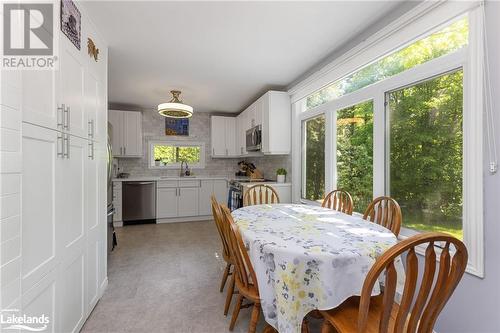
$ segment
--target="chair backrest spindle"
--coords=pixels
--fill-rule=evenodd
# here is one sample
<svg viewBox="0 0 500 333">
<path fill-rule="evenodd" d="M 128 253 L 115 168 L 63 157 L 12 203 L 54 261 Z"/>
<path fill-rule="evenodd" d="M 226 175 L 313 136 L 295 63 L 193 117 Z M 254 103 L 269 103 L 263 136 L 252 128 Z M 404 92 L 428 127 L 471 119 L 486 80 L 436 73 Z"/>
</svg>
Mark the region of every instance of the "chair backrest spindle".
<svg viewBox="0 0 500 333">
<path fill-rule="evenodd" d="M 382 196 L 375 199 L 370 203 L 365 212 L 363 218 L 370 221 L 381 225 L 390 230 L 398 237 L 401 226 L 402 220 L 402 215 L 400 207 L 396 200 L 392 198 L 384 196 Z"/>
<path fill-rule="evenodd" d="M 323 201 L 322 206 L 328 208 L 351 215 L 353 211 L 353 201 L 351 195 L 347 191 L 341 190 L 335 190 L 327 194 Z"/>
<path fill-rule="evenodd" d="M 261 184 L 257 184 L 249 188 L 245 193 L 243 201 L 243 205 L 246 206 L 256 205 L 263 204 L 268 204 L 279 203 L 279 197 L 276 191 L 270 186 Z"/>
<path fill-rule="evenodd" d="M 391 248 L 378 258 L 366 277 L 361 294 L 358 318 L 358 333 L 366 332 L 372 290 L 381 275 L 385 270 L 385 282 L 382 305 L 382 310 L 380 314 L 379 333 L 431 333 L 438 316 L 463 276 L 467 264 L 468 254 L 465 245 L 459 240 L 447 234 L 434 232 L 417 235 L 406 239 Z M 397 272 L 395 268 L 395 260 L 406 252 L 406 260 L 405 283 L 400 304 L 395 308 L 394 298 L 396 293 L 397 277 Z M 416 246 L 428 244 L 424 257 L 425 263 L 422 279 L 418 285 L 418 258 L 415 250 Z M 445 246 L 441 250 L 438 274 L 436 279 L 436 254 L 434 248 L 437 242 L 445 242 Z M 451 243 L 455 249 L 453 259 L 451 256 L 450 247 Z M 396 311 L 396 316 L 391 325 L 391 317 Z"/>
</svg>

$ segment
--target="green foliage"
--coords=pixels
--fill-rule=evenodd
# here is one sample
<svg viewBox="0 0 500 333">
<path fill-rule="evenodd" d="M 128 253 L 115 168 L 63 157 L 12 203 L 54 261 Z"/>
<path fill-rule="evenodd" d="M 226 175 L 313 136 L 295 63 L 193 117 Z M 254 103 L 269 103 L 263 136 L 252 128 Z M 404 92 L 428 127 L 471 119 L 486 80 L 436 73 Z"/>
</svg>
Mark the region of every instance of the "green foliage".
<svg viewBox="0 0 500 333">
<path fill-rule="evenodd" d="M 200 159 L 200 147 L 194 146 L 180 146 L 154 145 L 154 160 L 160 160 L 165 163 L 172 164 L 179 163 L 185 161 L 189 163 L 198 163 Z"/>
<path fill-rule="evenodd" d="M 352 74 L 339 80 L 307 97 L 306 104 L 308 109 L 320 105 L 349 93 L 355 91 L 372 84 L 438 57 L 453 52 L 466 45 L 468 41 L 468 20 L 465 18 L 455 22 L 449 26 L 422 39 L 417 41 L 410 45 L 358 70 Z"/>
<path fill-rule="evenodd" d="M 303 193 L 304 198 L 311 200 L 320 200 L 324 197 L 325 185 L 325 116 L 323 115 L 305 121 L 304 125 L 305 143 L 306 143 L 305 152 L 305 193 Z"/>
<path fill-rule="evenodd" d="M 286 177 L 287 173 L 286 169 L 282 168 L 278 168 L 280 169 L 277 169 L 276 174 L 279 175 L 285 175 Z"/>
<path fill-rule="evenodd" d="M 348 191 L 353 196 L 354 207 L 355 211 L 363 212 L 373 198 L 373 108 L 373 101 L 368 101 L 337 111 L 337 188 Z"/>
<path fill-rule="evenodd" d="M 397 199 L 403 209 L 403 224 L 407 227 L 419 230 L 449 232 L 457 237 L 462 238 L 462 149 L 463 135 L 462 131 L 463 71 L 456 71 L 388 94 L 390 124 L 389 133 L 389 157 L 390 195 Z M 309 96 L 306 102 L 307 108 L 311 108 L 360 89 L 428 61 L 457 50 L 468 43 L 468 19 L 464 18 L 437 32 L 381 59 L 330 85 Z M 355 210 L 362 212 L 372 198 L 373 174 L 373 102 L 364 102 L 337 112 L 337 188 L 345 189 L 353 195 Z M 324 197 L 325 117 L 321 116 L 308 120 L 304 123 L 305 145 L 305 183 L 303 197 L 312 200 L 318 200 Z"/>
<path fill-rule="evenodd" d="M 462 230 L 462 177 L 463 135 L 462 126 L 463 74 L 461 70 L 454 73 L 441 76 L 428 81 L 389 93 L 390 123 L 390 194 L 399 201 L 404 215 L 403 224 L 411 227 L 420 224 L 438 226 L 448 225 L 450 229 Z"/>
</svg>

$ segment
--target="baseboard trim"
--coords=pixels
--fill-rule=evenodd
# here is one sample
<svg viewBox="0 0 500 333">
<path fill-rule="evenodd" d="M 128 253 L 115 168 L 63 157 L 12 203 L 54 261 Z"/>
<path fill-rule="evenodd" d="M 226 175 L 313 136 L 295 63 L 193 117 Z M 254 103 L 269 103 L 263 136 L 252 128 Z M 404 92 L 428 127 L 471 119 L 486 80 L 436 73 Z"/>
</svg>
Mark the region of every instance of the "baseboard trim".
<svg viewBox="0 0 500 333">
<path fill-rule="evenodd" d="M 171 218 L 157 219 L 157 223 L 171 223 L 186 222 L 201 221 L 212 220 L 212 215 L 206 215 L 204 216 L 185 217 L 177 218 Z"/>
</svg>

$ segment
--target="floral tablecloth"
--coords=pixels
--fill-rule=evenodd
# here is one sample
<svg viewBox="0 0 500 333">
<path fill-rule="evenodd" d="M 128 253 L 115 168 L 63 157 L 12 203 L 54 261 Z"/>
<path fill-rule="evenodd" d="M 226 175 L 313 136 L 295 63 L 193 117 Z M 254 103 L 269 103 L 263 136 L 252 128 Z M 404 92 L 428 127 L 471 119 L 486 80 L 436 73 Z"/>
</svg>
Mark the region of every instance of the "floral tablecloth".
<svg viewBox="0 0 500 333">
<path fill-rule="evenodd" d="M 333 308 L 339 305 L 348 297 L 360 294 L 365 277 L 377 257 L 397 242 L 397 238 L 390 230 L 356 216 L 352 216 L 321 207 L 291 204 L 274 204 L 243 207 L 232 212 L 233 217 L 240 230 L 247 247 L 256 273 L 263 311 L 266 321 L 282 333 L 301 331 L 301 323 L 307 313 L 315 309 L 323 310 Z M 377 284 L 373 291 L 374 295 L 381 293 Z"/>
</svg>

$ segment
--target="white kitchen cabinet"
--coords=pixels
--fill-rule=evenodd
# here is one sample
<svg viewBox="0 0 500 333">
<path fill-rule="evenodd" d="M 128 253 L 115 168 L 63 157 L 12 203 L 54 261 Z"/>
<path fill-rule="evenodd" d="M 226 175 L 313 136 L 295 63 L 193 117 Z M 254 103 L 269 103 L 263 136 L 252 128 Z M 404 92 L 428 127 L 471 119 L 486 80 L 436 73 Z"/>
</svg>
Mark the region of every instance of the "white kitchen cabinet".
<svg viewBox="0 0 500 333">
<path fill-rule="evenodd" d="M 178 202 L 178 217 L 198 216 L 198 203 L 199 187 L 179 187 Z"/>
<path fill-rule="evenodd" d="M 279 199 L 280 203 L 291 203 L 291 183 L 265 183 L 265 185 L 267 185 L 271 187 L 277 192 Z M 257 183 L 249 183 L 243 185 L 243 196 L 247 192 L 249 188 L 253 186 L 259 184 Z"/>
<path fill-rule="evenodd" d="M 211 153 L 212 157 L 233 157 L 239 155 L 237 152 L 236 141 L 236 117 L 211 116 Z"/>
<path fill-rule="evenodd" d="M 56 224 L 57 218 L 56 209 L 61 209 L 65 202 L 58 193 L 64 192 L 64 188 L 56 178 L 61 176 L 62 164 L 63 137 L 61 133 L 40 126 L 24 123 L 22 127 L 22 150 L 23 154 L 22 189 L 22 245 L 21 252 L 23 256 L 21 271 L 21 289 L 26 291 L 33 287 L 42 277 L 55 268 L 58 262 L 56 244 L 56 240 L 61 238 L 61 223 Z"/>
<path fill-rule="evenodd" d="M 157 188 L 157 219 L 178 217 L 178 188 L 176 187 L 174 188 Z"/>
<path fill-rule="evenodd" d="M 243 156 L 247 154 L 246 147 L 246 129 L 245 131 L 246 125 L 245 127 L 246 119 L 246 114 L 242 113 L 240 113 L 237 117 L 236 136 L 237 148 L 236 148 L 238 156 Z"/>
<path fill-rule="evenodd" d="M 58 106 L 56 100 L 56 93 L 58 90 L 56 87 L 58 80 L 57 71 L 45 70 L 21 70 L 22 80 L 22 103 L 23 121 L 53 129 L 58 129 L 58 119 L 62 122 L 62 109 L 58 110 Z"/>
<path fill-rule="evenodd" d="M 56 210 L 57 214 L 56 218 L 61 232 L 61 242 L 58 242 L 58 251 L 61 255 L 60 273 L 61 277 L 61 305 L 62 313 L 61 332 L 78 332 L 85 320 L 87 311 L 85 300 L 85 292 L 87 277 L 85 268 L 86 264 L 86 236 L 87 232 L 85 226 L 85 189 L 87 181 L 85 169 L 88 157 L 88 141 L 71 135 L 66 143 L 69 147 L 68 156 L 62 160 L 63 167 L 57 181 L 62 190 L 57 194 L 61 196 L 59 202 L 64 203 Z"/>
<path fill-rule="evenodd" d="M 123 117 L 124 121 L 123 124 L 124 128 L 123 139 L 123 156 L 137 156 L 142 157 L 143 153 L 142 148 L 142 114 L 139 112 L 125 112 Z"/>
<path fill-rule="evenodd" d="M 255 126 L 262 125 L 263 121 L 263 117 L 264 105 L 263 100 L 264 99 L 260 98 L 255 102 L 254 103 L 254 125 L 251 127 Z"/>
<path fill-rule="evenodd" d="M 56 270 L 53 270 L 46 275 L 32 288 L 29 291 L 25 292 L 22 298 L 21 313 L 29 317 L 34 317 L 38 318 L 42 314 L 49 318 L 49 322 L 47 323 L 47 327 L 44 332 L 56 333 L 61 331 L 58 327 L 57 315 L 60 311 L 58 300 L 61 292 L 60 290 L 60 285 L 58 275 Z"/>
<path fill-rule="evenodd" d="M 107 79 L 107 47 L 88 20 L 88 15 L 82 15 L 81 28 L 82 47 L 79 51 L 59 30 L 58 69 L 53 71 L 23 71 L 20 75 L 20 108 L 22 115 L 20 156 L 15 155 L 21 167 L 20 240 L 19 274 L 20 290 L 17 305 L 23 314 L 37 316 L 43 314 L 50 317 L 47 332 L 78 332 L 102 294 L 107 283 L 106 224 L 106 179 Z M 92 37 L 100 50 L 98 62 L 89 59 L 85 45 L 88 37 Z"/>
<path fill-rule="evenodd" d="M 213 192 L 214 185 L 214 181 L 212 180 L 201 180 L 200 182 L 199 195 L 199 215 L 208 215 L 212 214 L 211 203 L 211 196 Z"/>
<path fill-rule="evenodd" d="M 276 154 L 289 154 L 291 151 L 291 108 L 289 95 L 285 92 L 269 91 L 259 99 L 262 101 L 262 153 L 269 155 Z"/>
<path fill-rule="evenodd" d="M 211 153 L 212 157 L 219 156 L 226 156 L 225 127 L 226 125 L 225 121 L 225 117 L 213 116 L 211 118 Z"/>
<path fill-rule="evenodd" d="M 213 192 L 216 198 L 219 203 L 227 203 L 228 195 L 228 184 L 226 180 L 220 179 L 219 180 L 215 179 L 213 185 Z"/>
<path fill-rule="evenodd" d="M 85 209 L 84 213 L 85 219 L 85 230 L 87 234 L 86 245 L 86 267 L 85 271 L 86 277 L 86 292 L 85 297 L 86 311 L 91 311 L 96 304 L 99 298 L 99 289 L 102 278 L 101 277 L 103 266 L 103 253 L 101 253 L 104 241 L 103 235 L 106 231 L 103 220 L 101 217 L 101 211 L 107 208 L 100 204 L 108 199 L 106 193 L 107 187 L 102 187 L 102 183 L 107 183 L 107 177 L 102 174 L 101 170 L 106 167 L 102 160 L 96 157 L 101 154 L 102 146 L 98 146 L 94 143 L 87 143 L 88 154 L 85 160 Z"/>
<path fill-rule="evenodd" d="M 62 118 L 63 130 L 77 136 L 83 137 L 87 137 L 88 128 L 87 123 L 87 119 L 84 108 L 84 61 L 77 50 L 67 38 L 61 32 L 60 45 L 60 70 L 58 106 L 64 106 Z"/>
<path fill-rule="evenodd" d="M 113 153 L 114 157 L 143 157 L 142 144 L 142 116 L 140 112 L 131 111 L 109 110 L 109 121 L 112 126 L 112 137 L 111 137 Z"/>
<path fill-rule="evenodd" d="M 92 71 L 85 71 L 84 75 L 85 77 L 84 84 L 85 106 L 84 104 L 85 109 L 87 128 L 87 137 L 98 142 L 107 142 L 107 125 L 105 120 L 106 110 L 103 91 L 105 89 L 97 74 Z"/>
<path fill-rule="evenodd" d="M 224 179 L 183 179 L 179 180 L 157 181 L 157 219 L 171 219 L 171 221 L 176 221 L 188 218 L 199 218 L 212 215 L 211 206 L 211 195 L 215 193 L 216 199 L 224 204 L 227 200 L 227 181 Z M 171 222 L 169 221 L 159 221 L 162 222 Z"/>
</svg>

